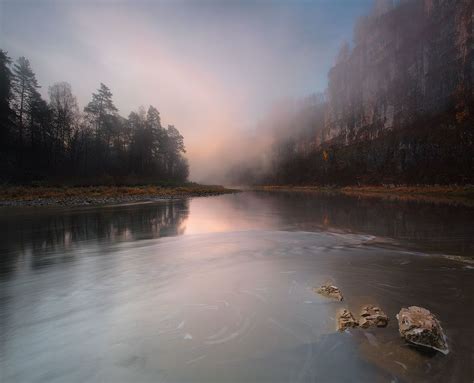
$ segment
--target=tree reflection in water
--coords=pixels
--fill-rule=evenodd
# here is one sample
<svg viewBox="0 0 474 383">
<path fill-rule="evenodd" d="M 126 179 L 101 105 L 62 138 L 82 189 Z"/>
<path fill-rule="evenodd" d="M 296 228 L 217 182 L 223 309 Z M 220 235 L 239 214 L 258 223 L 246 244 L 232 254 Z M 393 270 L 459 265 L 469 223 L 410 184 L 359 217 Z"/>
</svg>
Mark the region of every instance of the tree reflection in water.
<svg viewBox="0 0 474 383">
<path fill-rule="evenodd" d="M 0 263 L 0 274 L 7 274 L 17 268 L 19 263 L 29 265 L 35 269 L 57 263 L 70 261 L 77 257 L 77 252 L 70 251 L 76 248 L 79 243 L 91 245 L 98 243 L 102 245 L 109 243 L 182 235 L 184 231 L 189 212 L 189 200 L 178 200 L 166 201 L 156 204 L 149 204 L 109 207 L 66 209 L 39 209 L 32 212 L 31 208 L 20 212 L 13 212 L 9 213 L 5 210 L 0 222 L 0 252 L 2 256 Z"/>
</svg>

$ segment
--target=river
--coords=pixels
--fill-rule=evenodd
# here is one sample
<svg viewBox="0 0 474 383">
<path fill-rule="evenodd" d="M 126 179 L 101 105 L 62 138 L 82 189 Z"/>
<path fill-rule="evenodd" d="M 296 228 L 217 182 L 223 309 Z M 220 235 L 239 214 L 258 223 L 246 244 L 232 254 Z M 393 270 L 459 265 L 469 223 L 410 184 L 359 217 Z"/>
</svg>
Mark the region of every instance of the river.
<svg viewBox="0 0 474 383">
<path fill-rule="evenodd" d="M 474 334 L 474 210 L 465 207 L 323 195 L 311 193 L 244 192 L 229 195 L 117 206 L 69 208 L 3 208 L 0 212 L 0 382 L 433 382 L 473 382 Z M 425 306 L 439 317 L 448 338 L 450 354 L 424 352 L 407 345 L 399 335 L 395 316 L 402 306 Z M 356 314 L 364 303 L 378 304 L 390 317 L 388 328 L 358 329 L 337 333 L 334 319 L 339 308 L 349 308 Z M 342 289 L 345 301 L 336 303 L 314 293 L 312 288 L 330 280 Z"/>
</svg>

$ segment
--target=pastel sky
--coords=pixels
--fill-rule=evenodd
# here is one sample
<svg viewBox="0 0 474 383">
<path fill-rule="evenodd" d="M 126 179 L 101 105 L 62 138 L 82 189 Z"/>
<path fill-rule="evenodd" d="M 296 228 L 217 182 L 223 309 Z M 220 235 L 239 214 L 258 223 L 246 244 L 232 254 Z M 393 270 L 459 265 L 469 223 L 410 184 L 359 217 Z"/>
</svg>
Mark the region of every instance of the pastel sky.
<svg viewBox="0 0 474 383">
<path fill-rule="evenodd" d="M 116 105 L 123 117 L 140 106 L 154 105 L 160 110 L 164 124 L 174 124 L 184 135 L 191 167 L 191 179 L 203 180 L 222 153 L 222 148 L 236 140 L 241 131 L 251 130 L 273 102 L 289 97 L 298 98 L 326 88 L 327 73 L 342 42 L 351 40 L 353 27 L 358 17 L 368 12 L 374 0 L 297 0 L 261 1 L 162 0 L 82 1 L 0 0 L 0 45 L 14 60 L 22 55 L 29 58 L 46 98 L 48 86 L 59 81 L 69 81 L 82 109 L 102 81 L 112 89 Z"/>
</svg>

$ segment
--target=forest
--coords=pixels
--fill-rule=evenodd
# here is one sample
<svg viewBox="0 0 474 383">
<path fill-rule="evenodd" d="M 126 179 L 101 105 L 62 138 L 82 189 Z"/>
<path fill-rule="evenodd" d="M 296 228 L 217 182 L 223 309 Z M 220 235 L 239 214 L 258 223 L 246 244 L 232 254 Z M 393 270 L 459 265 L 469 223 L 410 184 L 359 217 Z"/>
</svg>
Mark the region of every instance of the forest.
<svg viewBox="0 0 474 383">
<path fill-rule="evenodd" d="M 9 183 L 87 183 L 181 183 L 187 180 L 189 169 L 185 156 L 184 138 L 174 125 L 162 126 L 159 110 L 152 106 L 131 112 L 127 118 L 120 116 L 113 100 L 113 94 L 107 86 L 101 83 L 97 91 L 92 94 L 90 102 L 81 111 L 69 83 L 60 81 L 48 87 L 49 100 L 44 100 L 39 92 L 40 86 L 28 59 L 21 57 L 14 63 L 5 51 L 0 50 L 0 180 Z"/>
<path fill-rule="evenodd" d="M 402 1 L 380 0 L 375 2 L 370 14 L 361 17 L 355 25 L 352 42 L 343 43 L 328 76 L 328 86 L 325 91 L 275 109 L 262 122 L 262 128 L 271 141 L 247 156 L 251 160 L 237 163 L 230 172 L 231 179 L 237 184 L 253 183 L 262 184 L 337 184 L 341 185 L 394 183 L 399 184 L 469 184 L 474 182 L 474 102 L 473 3 L 469 0 L 428 1 L 424 0 Z"/>
</svg>

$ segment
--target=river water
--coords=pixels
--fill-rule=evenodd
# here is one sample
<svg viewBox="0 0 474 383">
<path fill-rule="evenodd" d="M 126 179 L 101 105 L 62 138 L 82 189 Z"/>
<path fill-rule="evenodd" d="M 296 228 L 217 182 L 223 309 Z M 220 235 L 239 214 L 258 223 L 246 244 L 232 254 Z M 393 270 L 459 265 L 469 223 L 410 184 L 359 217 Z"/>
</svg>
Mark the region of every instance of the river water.
<svg viewBox="0 0 474 383">
<path fill-rule="evenodd" d="M 238 194 L 120 206 L 77 208 L 0 209 L 0 382 L 472 382 L 474 353 L 474 263 L 474 210 L 462 207 L 297 193 L 244 192 Z M 420 351 L 407 345 L 399 335 L 395 316 L 401 308 L 419 304 L 437 314 L 447 335 L 450 351 L 448 355 Z M 346 307 L 356 313 L 366 303 L 378 304 L 390 317 L 388 328 L 337 332 L 335 328 L 336 311 Z M 344 302 L 333 302 L 314 293 L 311 288 L 331 280 L 343 290 Z"/>
</svg>

